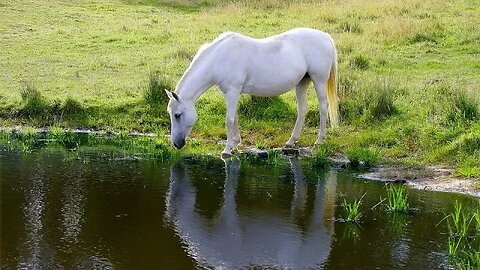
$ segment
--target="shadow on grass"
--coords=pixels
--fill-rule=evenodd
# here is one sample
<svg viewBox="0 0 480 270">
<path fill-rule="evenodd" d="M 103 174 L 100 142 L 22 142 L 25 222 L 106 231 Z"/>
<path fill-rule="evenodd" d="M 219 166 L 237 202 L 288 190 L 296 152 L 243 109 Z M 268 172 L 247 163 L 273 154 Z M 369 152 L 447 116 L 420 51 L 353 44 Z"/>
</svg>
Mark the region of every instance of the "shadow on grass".
<svg viewBox="0 0 480 270">
<path fill-rule="evenodd" d="M 277 122 L 275 121 L 285 120 L 294 121 L 296 114 L 290 107 L 282 98 L 278 97 L 263 97 L 252 96 L 244 98 L 240 101 L 239 108 L 239 112 L 240 116 L 250 119 L 272 121 Z"/>
<path fill-rule="evenodd" d="M 170 121 L 165 107 L 155 106 L 150 106 L 141 101 L 121 105 L 113 107 L 105 107 L 93 106 L 85 107 L 76 101 L 68 100 L 62 104 L 57 102 L 49 103 L 45 103 L 35 109 L 22 107 L 21 108 L 11 107 L 0 108 L 0 117 L 11 120 L 14 122 L 31 126 L 42 127 L 53 126 L 76 127 L 95 129 L 135 130 L 142 132 L 152 132 L 160 130 L 169 130 Z"/>
</svg>

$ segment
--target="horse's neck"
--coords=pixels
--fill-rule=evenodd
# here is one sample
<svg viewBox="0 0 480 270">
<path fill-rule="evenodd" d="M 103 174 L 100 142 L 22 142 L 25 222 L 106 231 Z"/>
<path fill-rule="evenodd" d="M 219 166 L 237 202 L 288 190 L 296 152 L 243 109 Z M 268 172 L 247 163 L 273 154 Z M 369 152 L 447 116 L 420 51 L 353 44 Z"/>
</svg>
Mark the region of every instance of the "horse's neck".
<svg viewBox="0 0 480 270">
<path fill-rule="evenodd" d="M 195 61 L 187 70 L 180 80 L 177 86 L 176 93 L 182 97 L 183 100 L 195 102 L 209 87 L 213 85 L 212 77 L 209 70 L 208 65 L 205 61 Z"/>
</svg>

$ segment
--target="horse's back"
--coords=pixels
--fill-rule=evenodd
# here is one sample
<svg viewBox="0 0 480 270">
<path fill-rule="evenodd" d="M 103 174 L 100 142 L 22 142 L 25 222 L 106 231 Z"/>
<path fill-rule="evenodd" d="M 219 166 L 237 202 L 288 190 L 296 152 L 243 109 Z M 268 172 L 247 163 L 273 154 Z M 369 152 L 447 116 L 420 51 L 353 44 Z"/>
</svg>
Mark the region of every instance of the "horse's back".
<svg viewBox="0 0 480 270">
<path fill-rule="evenodd" d="M 243 81 L 244 92 L 267 95 L 278 95 L 294 86 L 308 73 L 318 74 L 322 73 L 322 77 L 328 76 L 333 56 L 332 44 L 329 35 L 321 31 L 307 28 L 297 28 L 277 35 L 259 39 L 254 38 L 238 33 L 228 32 L 221 35 L 211 44 L 215 46 L 216 72 L 221 77 L 217 80 L 225 82 L 225 78 L 237 81 Z"/>
<path fill-rule="evenodd" d="M 304 55 L 309 55 L 317 59 L 333 57 L 334 51 L 334 46 L 330 35 L 329 34 L 319 30 L 310 28 L 296 28 L 276 35 L 257 39 L 239 33 L 231 32 L 226 32 L 220 35 L 217 39 L 221 43 L 223 42 L 230 52 L 241 52 L 245 55 L 246 54 L 255 55 L 255 58 L 264 56 L 273 55 L 284 52 L 294 54 L 296 50 L 301 50 Z M 290 48 L 290 51 L 281 49 L 285 49 L 286 47 Z"/>
</svg>

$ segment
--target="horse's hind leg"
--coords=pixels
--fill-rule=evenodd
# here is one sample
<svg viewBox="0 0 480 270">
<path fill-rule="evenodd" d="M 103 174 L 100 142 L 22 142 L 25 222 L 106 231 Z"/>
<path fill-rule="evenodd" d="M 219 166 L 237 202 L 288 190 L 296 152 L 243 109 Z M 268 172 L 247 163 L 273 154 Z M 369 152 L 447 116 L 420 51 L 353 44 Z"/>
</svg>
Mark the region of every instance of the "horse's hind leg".
<svg viewBox="0 0 480 270">
<path fill-rule="evenodd" d="M 316 145 L 320 144 L 322 142 L 326 135 L 326 127 L 328 107 L 327 97 L 326 90 L 326 85 L 327 79 L 325 78 L 322 79 L 321 77 L 319 78 L 312 78 L 313 81 L 315 86 L 316 91 L 319 104 L 318 104 L 320 116 L 320 128 L 318 136 L 316 141 L 315 144 Z"/>
<path fill-rule="evenodd" d="M 297 113 L 297 119 L 292 133 L 290 138 L 286 143 L 285 147 L 293 147 L 299 136 L 305 121 L 305 117 L 308 109 L 307 98 L 307 88 L 311 80 L 307 75 L 306 77 L 297 84 L 296 89 Z"/>
</svg>

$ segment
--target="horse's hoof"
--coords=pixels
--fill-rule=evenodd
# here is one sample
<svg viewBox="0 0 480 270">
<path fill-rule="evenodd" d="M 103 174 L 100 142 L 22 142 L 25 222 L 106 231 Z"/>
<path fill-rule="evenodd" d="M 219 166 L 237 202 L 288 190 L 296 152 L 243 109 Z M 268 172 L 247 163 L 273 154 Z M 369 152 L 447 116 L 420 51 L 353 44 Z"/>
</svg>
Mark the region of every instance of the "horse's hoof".
<svg viewBox="0 0 480 270">
<path fill-rule="evenodd" d="M 324 141 L 318 141 L 314 143 L 313 148 L 315 148 L 319 147 L 322 143 Z"/>
<path fill-rule="evenodd" d="M 225 152 L 225 151 L 221 153 L 221 158 L 223 159 L 227 159 L 231 157 L 232 156 L 231 152 Z"/>
<path fill-rule="evenodd" d="M 295 147 L 294 144 L 285 144 L 283 148 L 288 149 L 294 148 Z"/>
<path fill-rule="evenodd" d="M 295 148 L 291 147 L 293 148 L 284 148 L 282 149 L 282 153 L 287 156 L 298 156 L 299 154 L 299 149 Z"/>
</svg>

